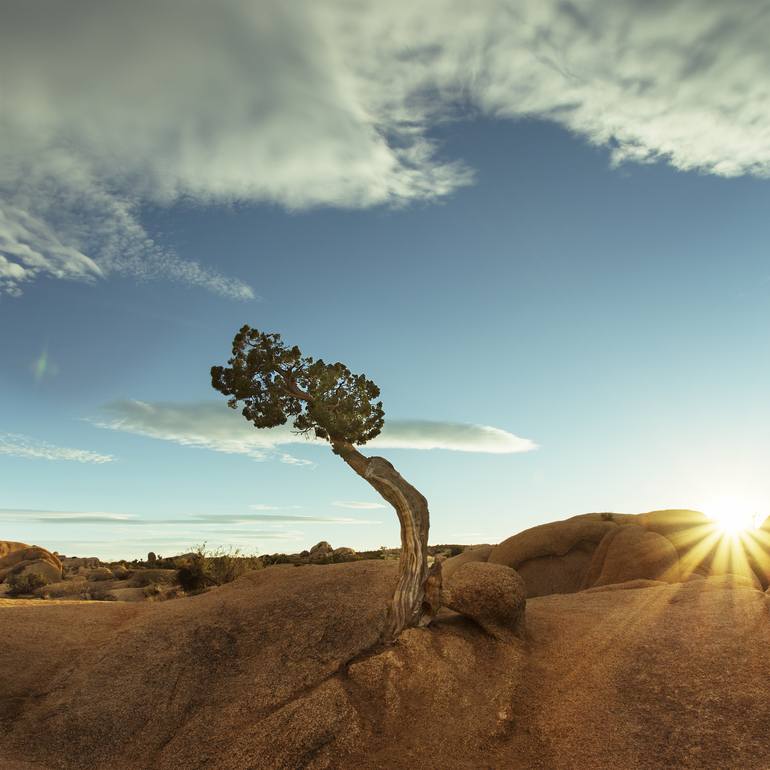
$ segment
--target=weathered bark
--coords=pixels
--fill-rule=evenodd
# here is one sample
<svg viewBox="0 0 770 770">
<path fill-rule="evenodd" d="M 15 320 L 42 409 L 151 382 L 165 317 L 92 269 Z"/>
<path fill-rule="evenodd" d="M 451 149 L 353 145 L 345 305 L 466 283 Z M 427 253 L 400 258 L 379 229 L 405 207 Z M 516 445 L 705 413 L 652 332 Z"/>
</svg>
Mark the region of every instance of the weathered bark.
<svg viewBox="0 0 770 770">
<path fill-rule="evenodd" d="M 337 454 L 359 475 L 375 488 L 380 495 L 395 508 L 400 524 L 401 534 L 401 547 L 398 582 L 390 605 L 387 625 L 384 636 L 385 641 L 392 641 L 407 627 L 420 624 L 424 611 L 430 618 L 438 610 L 432 595 L 440 589 L 440 568 L 433 577 L 433 584 L 437 575 L 439 582 L 439 588 L 432 586 L 430 590 L 431 597 L 424 608 L 425 588 L 427 573 L 427 552 L 429 525 L 429 514 L 427 500 L 419 491 L 401 477 L 391 463 L 381 457 L 365 457 L 349 442 L 332 440 L 333 451 Z"/>
</svg>

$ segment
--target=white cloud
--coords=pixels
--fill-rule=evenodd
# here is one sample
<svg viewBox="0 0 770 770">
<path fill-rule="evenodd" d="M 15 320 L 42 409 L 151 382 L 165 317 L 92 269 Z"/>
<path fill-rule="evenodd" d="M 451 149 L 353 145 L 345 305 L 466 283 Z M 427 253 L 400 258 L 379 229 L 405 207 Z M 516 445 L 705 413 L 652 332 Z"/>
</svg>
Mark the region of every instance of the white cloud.
<svg viewBox="0 0 770 770">
<path fill-rule="evenodd" d="M 664 160 L 681 169 L 724 175 L 770 174 L 770 11 L 756 0 L 674 0 L 666 4 L 619 0 L 524 0 L 520 2 L 440 0 L 378 2 L 246 0 L 163 0 L 114 3 L 6 0 L 0 22 L 0 85 L 4 94 L 0 122 L 0 290 L 15 293 L 40 275 L 89 281 L 118 271 L 146 277 L 165 275 L 232 296 L 251 297 L 249 286 L 162 250 L 148 237 L 139 220 L 140 206 L 178 202 L 271 201 L 293 209 L 317 205 L 357 207 L 439 197 L 471 181 L 472 173 L 459 159 L 443 158 L 431 140 L 430 129 L 442 121 L 471 113 L 511 119 L 536 117 L 551 120 L 610 150 L 615 162 Z"/>
<path fill-rule="evenodd" d="M 220 452 L 246 455 L 259 461 L 273 455 L 280 446 L 290 444 L 323 444 L 327 443 L 295 434 L 289 424 L 271 429 L 257 429 L 236 412 L 220 402 L 180 403 L 152 403 L 131 400 L 115 402 L 104 407 L 105 416 L 91 421 L 98 426 L 170 441 L 183 445 L 209 449 Z M 500 454 L 530 451 L 537 447 L 533 442 L 498 428 L 460 423 L 431 421 L 389 420 L 380 435 L 366 445 L 367 449 L 439 449 Z"/>
<path fill-rule="evenodd" d="M 388 507 L 380 503 L 359 501 L 335 501 L 331 504 L 338 507 L 359 510 L 363 510 L 382 509 Z"/>
<path fill-rule="evenodd" d="M 423 450 L 440 449 L 467 452 L 502 454 L 531 451 L 538 447 L 534 442 L 498 428 L 483 425 L 449 422 L 410 420 L 394 420 L 386 423 L 380 435 L 371 441 L 367 446 L 379 449 L 419 449 Z"/>
<path fill-rule="evenodd" d="M 92 420 L 97 426 L 174 442 L 181 445 L 197 447 L 230 454 L 244 454 L 256 460 L 263 460 L 273 455 L 278 446 L 306 440 L 292 434 L 288 426 L 267 430 L 258 430 L 244 420 L 242 416 L 222 403 L 210 402 L 182 404 L 164 403 L 151 403 L 135 400 L 113 402 L 104 407 L 105 417 Z"/>
<path fill-rule="evenodd" d="M 8 433 L 0 433 L 0 455 L 6 455 L 31 459 L 61 460 L 85 463 L 103 464 L 115 460 L 113 456 L 80 449 L 61 447 L 42 441 L 36 440 L 20 434 Z"/>
</svg>

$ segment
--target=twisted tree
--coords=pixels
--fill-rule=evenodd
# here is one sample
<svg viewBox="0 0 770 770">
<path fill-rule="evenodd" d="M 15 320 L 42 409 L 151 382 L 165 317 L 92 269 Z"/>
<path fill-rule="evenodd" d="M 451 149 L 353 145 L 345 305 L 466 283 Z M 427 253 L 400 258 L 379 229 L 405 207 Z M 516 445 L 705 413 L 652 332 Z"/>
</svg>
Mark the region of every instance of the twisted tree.
<svg viewBox="0 0 770 770">
<path fill-rule="evenodd" d="M 389 609 L 385 638 L 391 641 L 406 627 L 423 623 L 437 611 L 440 598 L 440 565 L 428 576 L 427 553 L 429 514 L 426 498 L 399 474 L 390 462 L 380 456 L 366 457 L 355 448 L 379 435 L 384 423 L 384 412 L 377 385 L 363 374 L 354 374 L 342 363 L 329 363 L 303 355 L 297 346 L 287 347 L 278 334 L 264 333 L 245 325 L 235 336 L 227 366 L 212 366 L 211 373 L 213 387 L 228 397 L 228 405 L 233 409 L 242 403 L 242 415 L 258 428 L 272 428 L 292 420 L 295 431 L 328 441 L 333 451 L 376 490 L 395 510 L 401 526 L 401 546 L 398 581 Z"/>
</svg>

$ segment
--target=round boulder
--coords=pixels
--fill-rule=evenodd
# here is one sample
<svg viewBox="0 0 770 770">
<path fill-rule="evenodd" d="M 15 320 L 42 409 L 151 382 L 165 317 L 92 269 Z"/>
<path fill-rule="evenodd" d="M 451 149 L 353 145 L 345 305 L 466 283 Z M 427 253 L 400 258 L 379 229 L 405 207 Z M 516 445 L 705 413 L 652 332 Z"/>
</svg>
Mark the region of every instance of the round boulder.
<svg viewBox="0 0 770 770">
<path fill-rule="evenodd" d="M 335 562 L 340 561 L 350 561 L 354 560 L 356 555 L 356 551 L 349 547 L 340 547 L 333 550 L 332 554 L 334 558 Z"/>
<path fill-rule="evenodd" d="M 442 592 L 443 605 L 473 620 L 492 636 L 498 639 L 506 639 L 523 636 L 526 599 L 526 589 L 523 579 L 515 570 L 503 565 L 484 562 L 467 562 L 453 572 L 443 585 Z"/>
<path fill-rule="evenodd" d="M 314 546 L 310 550 L 309 558 L 311 562 L 318 562 L 323 561 L 328 557 L 333 554 L 333 547 L 326 541 L 321 541 Z"/>
<path fill-rule="evenodd" d="M 680 581 L 679 556 L 673 544 L 662 535 L 636 524 L 631 524 L 619 527 L 607 533 L 596 550 L 586 578 L 585 587 L 600 586 L 640 579 L 674 582 Z"/>
<path fill-rule="evenodd" d="M 46 583 L 59 582 L 62 576 L 62 572 L 60 568 L 45 560 L 40 559 L 38 560 L 29 560 L 21 563 L 12 571 L 15 576 L 37 575 L 42 578 Z"/>
</svg>

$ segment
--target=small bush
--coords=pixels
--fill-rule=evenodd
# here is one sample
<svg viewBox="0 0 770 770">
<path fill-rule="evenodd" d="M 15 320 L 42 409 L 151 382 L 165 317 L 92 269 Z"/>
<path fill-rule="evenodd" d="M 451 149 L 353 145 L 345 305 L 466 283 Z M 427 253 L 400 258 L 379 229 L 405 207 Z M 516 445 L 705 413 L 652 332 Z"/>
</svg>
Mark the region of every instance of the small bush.
<svg viewBox="0 0 770 770">
<path fill-rule="evenodd" d="M 231 582 L 248 571 L 261 568 L 263 564 L 259 557 L 246 555 L 238 548 L 207 550 L 205 543 L 196 548 L 192 554 L 178 570 L 178 580 L 183 589 L 188 592 L 200 591 L 211 585 L 220 585 Z"/>
<path fill-rule="evenodd" d="M 195 555 L 189 558 L 187 562 L 180 567 L 177 574 L 178 581 L 185 592 L 196 592 L 201 590 L 214 583 L 207 574 L 203 554 L 196 553 Z"/>
<path fill-rule="evenodd" d="M 37 573 L 32 572 L 23 574 L 22 573 L 11 575 L 5 579 L 9 587 L 8 595 L 13 596 L 17 596 L 31 594 L 37 589 L 41 588 L 52 582 L 47 578 Z"/>
</svg>

